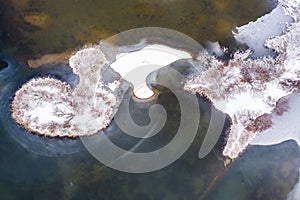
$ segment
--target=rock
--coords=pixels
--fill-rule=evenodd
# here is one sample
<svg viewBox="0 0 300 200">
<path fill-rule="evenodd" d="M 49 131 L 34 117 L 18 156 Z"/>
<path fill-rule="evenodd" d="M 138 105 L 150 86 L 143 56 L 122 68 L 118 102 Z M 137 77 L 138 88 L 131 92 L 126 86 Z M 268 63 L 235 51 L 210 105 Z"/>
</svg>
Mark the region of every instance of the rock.
<svg viewBox="0 0 300 200">
<path fill-rule="evenodd" d="M 58 63 L 68 63 L 68 60 L 71 54 L 71 52 L 70 51 L 66 51 L 66 52 L 50 54 L 43 55 L 43 56 L 37 59 L 29 59 L 27 62 L 29 67 L 32 68 L 36 68 L 40 66 L 47 65 L 45 64 Z"/>
<path fill-rule="evenodd" d="M 25 14 L 24 19 L 24 21 L 34 26 L 43 27 L 47 26 L 48 25 L 50 20 L 50 16 L 46 14 L 42 13 L 37 13 L 33 14 Z"/>
</svg>

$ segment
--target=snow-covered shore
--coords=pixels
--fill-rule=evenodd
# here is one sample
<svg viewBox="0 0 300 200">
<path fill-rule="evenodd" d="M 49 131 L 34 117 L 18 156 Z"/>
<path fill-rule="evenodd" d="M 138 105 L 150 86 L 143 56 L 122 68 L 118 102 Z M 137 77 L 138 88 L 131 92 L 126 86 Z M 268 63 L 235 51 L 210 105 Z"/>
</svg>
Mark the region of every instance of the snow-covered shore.
<svg viewBox="0 0 300 200">
<path fill-rule="evenodd" d="M 227 62 L 222 62 L 207 54 L 200 54 L 197 59 L 206 65 L 210 66 L 207 71 L 196 77 L 193 77 L 186 82 L 185 89 L 194 93 L 199 93 L 204 95 L 210 99 L 215 107 L 228 114 L 232 120 L 232 125 L 228 137 L 227 143 L 223 151 L 223 155 L 233 159 L 238 157 L 260 132 L 260 137 L 256 138 L 254 144 L 270 144 L 268 138 L 271 137 L 276 137 L 278 142 L 290 139 L 299 141 L 300 135 L 300 127 L 290 126 L 288 131 L 292 134 L 284 134 L 281 126 L 277 125 L 277 121 L 284 120 L 290 119 L 290 115 L 284 113 L 295 108 L 288 108 L 288 103 L 284 103 L 282 98 L 286 97 L 289 103 L 289 96 L 299 91 L 300 82 L 300 24 L 299 19 L 300 1 L 289 1 L 281 0 L 275 11 L 277 12 L 281 10 L 284 14 L 293 18 L 294 22 L 287 24 L 285 32 L 281 35 L 273 38 L 268 38 L 264 43 L 267 48 L 276 51 L 277 55 L 275 58 L 265 56 L 260 58 L 252 59 L 250 51 L 242 52 L 236 52 L 231 60 Z M 262 44 L 258 43 L 252 38 L 253 31 L 258 27 L 257 34 L 262 30 L 262 38 L 273 36 L 275 36 L 271 34 L 283 32 L 278 30 L 278 26 L 275 26 L 276 31 L 266 31 L 265 34 L 261 28 L 264 17 L 255 22 L 252 22 L 240 29 L 243 37 L 249 46 L 258 51 L 258 56 L 265 54 Z M 272 29 L 272 20 L 270 16 L 273 13 L 266 15 L 266 21 L 269 21 L 269 28 Z M 283 21 L 289 22 L 289 18 L 282 17 Z M 279 129 L 278 135 L 269 133 L 275 132 Z M 269 137 L 264 137 L 264 132 L 267 132 Z M 242 39 L 239 34 L 236 38 Z M 256 38 L 260 39 L 259 34 Z M 249 34 L 248 38 L 245 34 Z"/>
</svg>

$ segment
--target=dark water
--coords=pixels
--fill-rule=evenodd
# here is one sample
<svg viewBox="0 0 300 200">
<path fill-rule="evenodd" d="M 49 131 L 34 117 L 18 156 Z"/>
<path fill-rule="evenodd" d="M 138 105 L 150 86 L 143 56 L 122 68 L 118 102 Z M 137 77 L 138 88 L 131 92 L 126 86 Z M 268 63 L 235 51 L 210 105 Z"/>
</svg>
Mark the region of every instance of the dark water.
<svg viewBox="0 0 300 200">
<path fill-rule="evenodd" d="M 207 40 L 214 41 L 222 41 L 222 43 L 231 46 L 233 41 L 232 38 L 231 30 L 238 26 L 245 24 L 253 20 L 271 10 L 274 5 L 272 0 L 190 0 L 129 0 L 125 1 L 121 0 L 50 0 L 1 0 L 1 4 L 0 8 L 2 19 L 3 36 L 11 42 L 11 51 L 19 51 L 32 57 L 47 53 L 60 52 L 79 47 L 87 43 L 96 43 L 115 34 L 129 29 L 141 27 L 159 27 L 172 29 L 184 33 L 203 45 Z M 45 22 L 38 26 L 32 26 L 28 23 L 24 22 L 24 16 L 38 15 Z"/>
<path fill-rule="evenodd" d="M 77 48 L 88 42 L 95 42 L 127 29 L 146 26 L 156 26 L 174 29 L 190 36 L 202 44 L 207 40 L 219 41 L 228 46 L 235 46 L 231 34 L 231 29 L 238 25 L 244 24 L 271 10 L 273 6 L 270 1 L 206 0 L 201 1 L 191 0 L 154 0 L 150 1 L 136 0 L 122 1 L 100 0 L 68 0 L 62 1 L 16 0 L 4 1 L 0 5 L 1 23 L 0 38 L 0 59 L 7 62 L 9 66 L 3 69 L 0 73 L 0 199 L 163 199 L 167 200 L 186 199 L 231 199 L 235 200 L 252 199 L 284 199 L 298 179 L 298 169 L 300 165 L 300 150 L 296 143 L 291 141 L 278 145 L 264 147 L 252 146 L 239 158 L 226 168 L 218 153 L 220 144 L 204 159 L 198 159 L 199 150 L 208 125 L 210 107 L 208 103 L 199 98 L 201 117 L 197 137 L 187 152 L 178 160 L 162 170 L 145 174 L 129 174 L 116 171 L 102 165 L 87 152 L 79 140 L 42 138 L 27 132 L 11 119 L 9 105 L 15 91 L 32 77 L 49 75 L 75 85 L 77 80 L 68 67 L 62 65 L 50 66 L 34 70 L 26 69 L 26 58 L 36 57 L 45 53 L 55 53 Z M 179 107 L 175 97 L 170 92 L 164 92 L 156 102 L 166 106 L 169 122 L 156 139 L 144 143 L 144 150 L 159 148 L 171 140 L 178 125 Z M 106 133 L 121 147 L 130 149 L 137 141 L 125 137 L 113 122 Z M 151 103 L 147 104 L 132 102 L 132 114 L 141 125 L 147 123 L 147 109 Z M 46 22 L 39 27 L 25 23 L 22 18 L 27 15 L 40 15 Z"/>
<path fill-rule="evenodd" d="M 201 117 L 198 135 L 190 149 L 176 162 L 160 171 L 144 174 L 129 174 L 116 171 L 106 167 L 92 157 L 83 147 L 80 140 L 63 139 L 39 137 L 26 131 L 15 123 L 10 114 L 9 105 L 15 91 L 21 85 L 32 77 L 41 76 L 52 76 L 72 84 L 76 84 L 76 77 L 70 73 L 70 69 L 63 66 L 45 67 L 34 70 L 9 67 L 0 72 L 0 78 L 4 82 L 1 86 L 1 142 L 0 146 L 1 162 L 1 189 L 6 192 L 1 193 L 3 198 L 26 199 L 99 199 L 180 199 L 184 198 L 195 199 L 204 194 L 214 183 L 215 178 L 223 175 L 225 169 L 222 160 L 218 160 L 213 152 L 204 159 L 200 160 L 197 156 L 209 122 L 210 104 L 206 101 L 199 98 Z M 180 119 L 180 108 L 176 98 L 171 92 L 165 91 L 155 102 L 143 103 L 131 101 L 130 105 L 133 118 L 140 124 L 148 123 L 148 110 L 152 103 L 162 104 L 168 114 L 168 120 L 161 132 L 151 139 L 143 141 L 135 151 L 140 152 L 146 152 L 161 148 L 172 140 L 177 130 Z M 126 136 L 113 122 L 106 133 L 114 143 L 123 148 L 129 150 L 139 142 L 137 139 Z"/>
<path fill-rule="evenodd" d="M 224 177 L 217 185 L 207 199 L 222 199 L 226 200 L 233 199 L 286 199 L 286 192 L 291 191 L 291 185 L 295 184 L 299 175 L 300 150 L 296 142 L 292 141 L 288 141 L 279 145 L 269 146 L 250 146 L 245 153 L 228 168 L 228 172 Z"/>
</svg>

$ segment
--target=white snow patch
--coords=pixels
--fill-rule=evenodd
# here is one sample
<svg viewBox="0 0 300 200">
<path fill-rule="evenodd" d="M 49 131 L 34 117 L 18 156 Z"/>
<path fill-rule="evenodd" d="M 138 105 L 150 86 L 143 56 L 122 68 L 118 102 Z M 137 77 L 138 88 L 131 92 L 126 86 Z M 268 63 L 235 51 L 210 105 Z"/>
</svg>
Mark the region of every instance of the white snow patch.
<svg viewBox="0 0 300 200">
<path fill-rule="evenodd" d="M 185 59 L 192 58 L 191 54 L 185 51 L 180 50 L 163 45 L 157 44 L 152 44 L 154 45 L 149 45 L 138 51 L 133 52 L 129 53 L 123 53 L 116 56 L 116 61 L 111 64 L 111 67 L 123 77 L 134 85 L 134 93 L 138 98 L 145 99 L 150 97 L 153 95 L 153 91 L 147 86 L 146 82 L 146 78 L 148 74 L 162 67 L 170 64 L 180 59 Z M 146 66 L 150 66 L 146 73 L 141 73 L 138 70 Z M 136 76 L 128 75 L 134 73 L 134 71 L 138 71 L 139 73 L 137 73 Z M 140 80 L 144 80 L 141 82 Z"/>
<path fill-rule="evenodd" d="M 283 115 L 279 116 L 274 113 L 272 115 L 272 123 L 273 123 L 272 127 L 258 134 L 256 138 L 249 144 L 254 145 L 270 145 L 282 143 L 283 141 L 290 140 L 295 140 L 298 144 L 300 147 L 300 119 L 299 115 L 300 105 L 300 93 L 294 93 L 296 94 L 292 94 L 287 98 L 289 110 L 288 111 L 283 113 Z"/>
<path fill-rule="evenodd" d="M 264 46 L 266 40 L 270 39 L 269 38 L 281 35 L 287 24 L 293 21 L 291 17 L 286 15 L 280 3 L 276 8 L 271 11 L 271 13 L 267 14 L 253 22 L 251 22 L 244 26 L 237 28 L 237 33 L 233 32 L 234 38 L 238 41 L 242 43 L 246 44 L 254 51 L 253 56 L 259 57 L 269 55 L 272 51 Z"/>
</svg>

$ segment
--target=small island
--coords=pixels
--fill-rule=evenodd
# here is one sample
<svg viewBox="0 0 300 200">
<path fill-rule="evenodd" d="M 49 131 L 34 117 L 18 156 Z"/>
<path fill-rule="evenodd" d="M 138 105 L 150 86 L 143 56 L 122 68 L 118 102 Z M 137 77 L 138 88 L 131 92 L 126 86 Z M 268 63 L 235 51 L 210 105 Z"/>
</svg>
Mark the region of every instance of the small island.
<svg viewBox="0 0 300 200">
<path fill-rule="evenodd" d="M 37 134 L 52 137 L 75 137 L 94 134 L 99 130 L 106 128 L 109 125 L 118 102 L 115 93 L 121 83 L 118 79 L 110 83 L 104 83 L 102 75 L 106 68 L 107 61 L 101 50 L 91 47 L 79 51 L 69 59 L 70 66 L 75 74 L 79 75 L 80 80 L 74 89 L 64 82 L 51 78 L 39 78 L 31 80 L 20 88 L 16 93 L 11 106 L 13 118 L 28 130 Z"/>
</svg>

